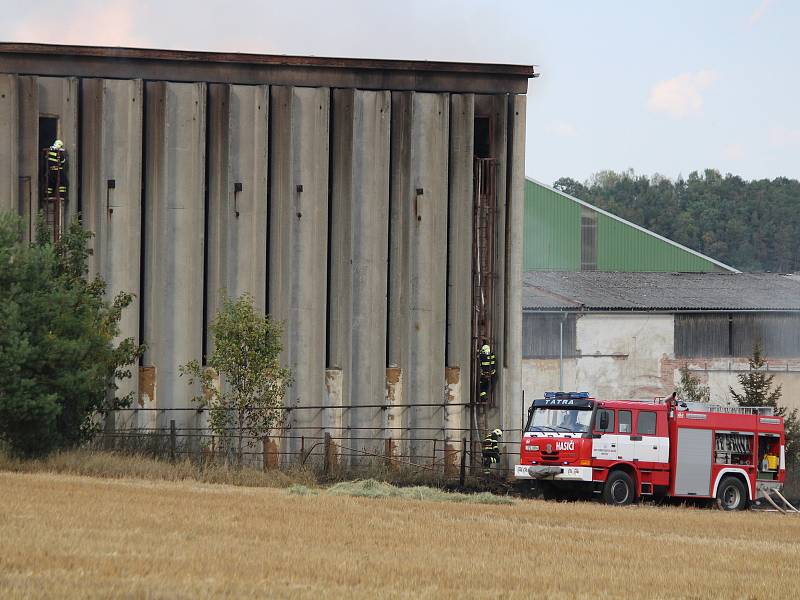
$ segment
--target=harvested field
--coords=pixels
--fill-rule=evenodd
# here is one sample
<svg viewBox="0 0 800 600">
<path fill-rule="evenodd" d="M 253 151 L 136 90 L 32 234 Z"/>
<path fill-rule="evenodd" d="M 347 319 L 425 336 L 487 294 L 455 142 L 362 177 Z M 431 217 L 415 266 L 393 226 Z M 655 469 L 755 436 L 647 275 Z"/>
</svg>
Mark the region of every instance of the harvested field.
<svg viewBox="0 0 800 600">
<path fill-rule="evenodd" d="M 94 478 L 57 474 L 0 472 L 0 598 L 175 597 L 426 597 L 715 597 L 794 598 L 800 581 L 800 518 L 777 515 L 650 507 L 615 509 L 595 504 L 562 504 L 520 500 L 506 506 L 422 501 L 388 497 L 378 498 L 292 493 L 285 489 L 235 487 L 188 481 L 173 482 Z"/>
</svg>

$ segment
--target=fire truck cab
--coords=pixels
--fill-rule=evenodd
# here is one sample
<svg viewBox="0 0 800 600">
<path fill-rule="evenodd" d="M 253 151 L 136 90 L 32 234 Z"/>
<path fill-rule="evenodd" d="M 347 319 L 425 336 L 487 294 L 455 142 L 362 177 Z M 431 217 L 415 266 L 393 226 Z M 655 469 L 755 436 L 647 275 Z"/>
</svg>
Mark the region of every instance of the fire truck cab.
<svg viewBox="0 0 800 600">
<path fill-rule="evenodd" d="M 546 397 L 532 401 L 520 449 L 520 464 L 515 466 L 515 478 L 534 482 L 548 498 L 572 492 L 600 494 L 607 504 L 626 505 L 644 496 L 715 499 L 724 510 L 742 510 L 751 502 L 773 491 L 780 491 L 785 477 L 784 420 L 765 407 L 745 407 L 668 401 L 597 400 L 585 392 L 547 392 Z"/>
</svg>

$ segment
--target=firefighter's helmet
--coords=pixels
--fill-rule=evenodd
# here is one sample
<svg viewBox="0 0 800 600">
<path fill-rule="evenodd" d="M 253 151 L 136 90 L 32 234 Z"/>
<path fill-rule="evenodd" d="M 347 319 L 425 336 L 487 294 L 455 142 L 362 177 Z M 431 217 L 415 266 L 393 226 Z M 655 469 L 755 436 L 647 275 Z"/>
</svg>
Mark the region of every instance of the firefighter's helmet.
<svg viewBox="0 0 800 600">
<path fill-rule="evenodd" d="M 56 139 L 58 140 L 55 140 L 52 146 L 52 148 L 58 150 L 63 149 L 64 145 L 63 141 Z"/>
<path fill-rule="evenodd" d="M 503 433 L 501 429 L 497 428 L 492 432 L 492 433 L 499 437 L 502 437 Z"/>
<path fill-rule="evenodd" d="M 490 354 L 490 347 L 488 344 L 484 344 L 481 348 L 481 353 L 486 354 Z"/>
</svg>

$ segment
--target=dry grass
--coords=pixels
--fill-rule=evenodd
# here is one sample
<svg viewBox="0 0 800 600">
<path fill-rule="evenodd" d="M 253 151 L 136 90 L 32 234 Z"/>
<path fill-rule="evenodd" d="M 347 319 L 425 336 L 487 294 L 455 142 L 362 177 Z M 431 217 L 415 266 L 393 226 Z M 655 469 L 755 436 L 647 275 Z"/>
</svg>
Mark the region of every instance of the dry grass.
<svg viewBox="0 0 800 600">
<path fill-rule="evenodd" d="M 87 450 L 72 450 L 53 454 L 45 458 L 34 460 L 23 460 L 12 458 L 0 450 L 0 470 L 24 473 L 44 473 L 82 475 L 95 477 L 143 479 L 161 481 L 195 481 L 207 483 L 255 487 L 287 487 L 295 484 L 312 485 L 316 482 L 314 474 L 310 469 L 296 468 L 283 472 L 276 470 L 263 471 L 251 468 L 233 469 L 214 463 L 197 464 L 187 459 L 172 463 L 140 455 Z"/>
<path fill-rule="evenodd" d="M 303 485 L 294 485 L 289 488 L 289 492 L 296 495 L 318 495 L 322 493 L 334 496 L 346 496 L 370 498 L 401 498 L 437 502 L 469 503 L 486 504 L 513 504 L 514 500 L 508 497 L 500 496 L 486 492 L 467 494 L 455 492 L 450 492 L 427 486 L 398 487 L 386 482 L 370 479 L 345 482 L 339 482 L 330 487 L 323 490 L 316 490 Z"/>
<path fill-rule="evenodd" d="M 0 473 L 0 598 L 106 598 L 286 597 L 407 598 L 434 597 L 716 597 L 795 598 L 800 577 L 800 518 L 763 514 L 647 507 L 614 509 L 594 504 L 565 504 L 525 501 L 499 506 L 323 495 L 295 495 L 283 490 L 223 486 L 192 482 L 161 482 L 103 479 L 51 474 Z"/>
</svg>

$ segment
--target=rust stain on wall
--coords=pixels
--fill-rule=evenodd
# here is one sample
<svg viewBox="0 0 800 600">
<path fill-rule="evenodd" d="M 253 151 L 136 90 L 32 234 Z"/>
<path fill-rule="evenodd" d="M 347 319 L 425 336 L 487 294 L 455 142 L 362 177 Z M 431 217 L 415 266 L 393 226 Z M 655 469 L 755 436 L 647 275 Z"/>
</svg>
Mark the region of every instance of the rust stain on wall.
<svg viewBox="0 0 800 600">
<path fill-rule="evenodd" d="M 137 403 L 139 407 L 144 407 L 149 403 L 155 403 L 156 399 L 156 366 L 141 366 L 139 369 L 139 386 Z"/>
<path fill-rule="evenodd" d="M 445 373 L 446 377 L 446 382 L 450 385 L 459 383 L 460 379 L 460 367 L 446 367 Z"/>
<path fill-rule="evenodd" d="M 460 450 L 451 444 L 445 444 L 444 453 L 444 471 L 446 476 L 458 475 L 460 468 L 460 464 L 459 460 Z"/>
<path fill-rule="evenodd" d="M 386 370 L 387 384 L 397 384 L 400 380 L 401 372 L 401 368 L 397 367 L 388 367 Z"/>
<path fill-rule="evenodd" d="M 264 438 L 262 442 L 263 447 L 264 465 L 264 469 L 274 468 L 278 468 L 279 464 L 279 450 L 277 441 L 269 438 Z"/>
</svg>

